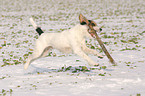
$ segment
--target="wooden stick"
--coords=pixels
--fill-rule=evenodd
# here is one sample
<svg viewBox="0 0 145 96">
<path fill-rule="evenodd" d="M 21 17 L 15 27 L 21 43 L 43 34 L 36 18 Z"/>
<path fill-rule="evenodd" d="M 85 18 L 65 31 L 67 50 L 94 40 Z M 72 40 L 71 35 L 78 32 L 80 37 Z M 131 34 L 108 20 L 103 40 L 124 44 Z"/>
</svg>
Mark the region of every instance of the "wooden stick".
<svg viewBox="0 0 145 96">
<path fill-rule="evenodd" d="M 117 65 L 117 64 L 111 56 L 104 45 L 102 41 L 95 30 L 94 30 L 92 26 L 89 26 L 91 30 L 90 35 L 92 32 L 95 36 L 95 37 L 97 40 L 102 49 L 112 64 Z"/>
<path fill-rule="evenodd" d="M 87 17 L 85 17 L 81 14 L 80 13 L 79 18 L 80 22 L 86 22 L 90 30 L 90 32 L 89 33 L 94 37 L 95 34 L 95 37 L 100 45 L 102 49 L 112 64 L 117 65 L 117 64 L 111 56 L 104 45 L 97 33 L 94 29 L 93 27 L 86 18 Z"/>
</svg>

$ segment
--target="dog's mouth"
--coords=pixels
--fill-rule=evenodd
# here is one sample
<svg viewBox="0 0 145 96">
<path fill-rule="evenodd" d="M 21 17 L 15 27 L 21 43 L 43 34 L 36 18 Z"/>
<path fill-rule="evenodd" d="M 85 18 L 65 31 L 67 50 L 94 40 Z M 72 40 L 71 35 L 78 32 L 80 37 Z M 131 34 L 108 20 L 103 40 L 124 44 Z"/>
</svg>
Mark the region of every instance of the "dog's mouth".
<svg viewBox="0 0 145 96">
<path fill-rule="evenodd" d="M 92 37 L 95 38 L 96 38 L 95 34 L 97 33 L 89 32 Z"/>
<path fill-rule="evenodd" d="M 98 29 L 100 30 L 89 29 L 88 31 L 90 35 L 94 38 L 96 38 L 95 34 L 98 32 L 99 34 L 102 30 L 102 28 Z"/>
</svg>

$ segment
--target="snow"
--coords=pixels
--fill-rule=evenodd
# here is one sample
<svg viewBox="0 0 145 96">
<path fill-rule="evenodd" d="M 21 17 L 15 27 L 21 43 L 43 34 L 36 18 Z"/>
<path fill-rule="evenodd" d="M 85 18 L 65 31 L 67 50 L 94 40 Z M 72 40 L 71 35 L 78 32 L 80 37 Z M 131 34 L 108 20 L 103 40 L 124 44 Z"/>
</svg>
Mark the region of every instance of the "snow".
<svg viewBox="0 0 145 96">
<path fill-rule="evenodd" d="M 35 96 L 49 96 L 47 95 L 53 96 L 57 95 L 64 96 L 75 96 L 82 95 L 87 96 L 94 95 L 101 96 L 105 96 L 109 94 L 111 96 L 128 96 L 131 94 L 133 95 L 139 93 L 143 95 L 145 94 L 144 91 L 145 85 L 144 81 L 145 81 L 144 75 L 145 71 L 143 71 L 143 67 L 140 67 L 140 63 L 137 68 L 133 69 L 130 69 L 122 65 L 118 65 L 117 67 L 108 66 L 107 69 L 101 70 L 96 70 L 92 72 L 88 72 L 72 73 L 70 71 L 62 72 L 56 72 L 53 69 L 59 70 L 60 66 L 63 66 L 64 62 L 63 61 L 68 57 L 56 58 L 52 58 L 52 62 L 50 58 L 45 57 L 47 58 L 42 58 L 41 60 L 37 60 L 37 62 L 34 62 L 27 71 L 24 70 L 22 65 L 18 65 L 2 67 L 0 68 L 2 77 L 6 77 L 5 79 L 1 80 L 0 84 L 2 89 L 13 89 L 14 92 L 11 94 L 15 96 L 25 95 L 30 96 L 30 95 Z M 108 73 L 104 76 L 98 76 L 98 73 L 104 73 L 104 72 Z M 74 65 L 72 63 L 72 66 L 77 66 L 80 64 Z M 70 64 L 69 64 L 65 66 L 70 66 Z M 67 62 L 66 60 L 65 63 Z"/>
<path fill-rule="evenodd" d="M 0 81 L 0 96 L 6 95 L 7 96 L 74 96 L 132 96 L 145 96 L 145 69 L 144 71 L 145 63 L 145 31 L 144 27 L 145 25 L 145 6 L 144 8 L 145 3 L 144 0 L 100 0 L 42 0 L 41 1 L 37 0 L 0 0 L 0 7 L 1 12 L 0 17 Z M 60 32 L 61 30 L 68 29 L 72 27 L 79 22 L 78 17 L 80 13 L 84 14 L 87 18 L 95 20 L 99 26 L 103 26 L 103 32 L 98 34 L 102 40 L 108 44 L 104 44 L 115 60 L 119 66 L 112 66 L 107 57 L 100 50 L 100 54 L 104 55 L 104 59 L 100 59 L 93 55 L 89 55 L 92 59 L 101 65 L 97 67 L 89 66 L 85 60 L 73 54 L 64 54 L 56 50 L 51 51 L 53 56 L 48 56 L 44 58 L 39 59 L 33 62 L 27 70 L 23 70 L 23 63 L 26 59 L 28 53 L 32 51 L 37 34 L 32 27 L 29 22 L 29 18 L 33 17 L 42 28 L 46 32 Z M 88 47 L 94 46 L 99 52 L 99 46 L 96 40 L 91 40 L 87 39 L 87 43 Z M 86 66 L 89 71 L 82 71 L 74 72 L 78 69 L 81 69 L 80 65 L 81 66 Z M 104 35 L 111 36 L 115 36 L 110 38 L 105 38 Z M 106 65 L 106 69 L 102 67 Z M 94 70 L 90 68 L 97 68 Z M 67 71 L 66 68 L 70 68 Z"/>
</svg>

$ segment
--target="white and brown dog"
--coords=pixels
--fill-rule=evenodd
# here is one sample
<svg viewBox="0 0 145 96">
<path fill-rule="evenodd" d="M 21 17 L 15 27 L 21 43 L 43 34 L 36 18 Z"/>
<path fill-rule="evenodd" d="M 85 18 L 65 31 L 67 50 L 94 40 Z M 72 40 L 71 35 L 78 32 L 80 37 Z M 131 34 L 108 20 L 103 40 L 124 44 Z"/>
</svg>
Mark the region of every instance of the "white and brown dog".
<svg viewBox="0 0 145 96">
<path fill-rule="evenodd" d="M 78 24 L 72 28 L 68 30 L 63 31 L 59 33 L 44 33 L 41 29 L 41 28 L 36 25 L 32 18 L 30 18 L 30 22 L 31 22 L 33 26 L 39 34 L 40 36 L 36 41 L 36 42 L 33 54 L 29 56 L 27 61 L 25 65 L 24 64 L 24 69 L 27 69 L 31 62 L 39 58 L 44 57 L 48 54 L 49 50 L 50 49 L 54 48 L 57 49 L 62 52 L 66 53 L 70 53 L 72 52 L 83 58 L 91 65 L 99 65 L 93 61 L 87 54 L 92 54 L 96 55 L 100 57 L 104 57 L 101 55 L 95 50 L 88 48 L 85 43 L 85 38 L 91 38 L 91 40 L 93 36 L 94 35 L 89 32 L 90 31 L 89 26 L 93 27 L 96 32 L 98 32 L 102 31 L 102 29 L 98 27 L 96 23 L 95 22 L 91 20 L 87 20 L 81 13 L 79 16 L 80 24 Z"/>
</svg>

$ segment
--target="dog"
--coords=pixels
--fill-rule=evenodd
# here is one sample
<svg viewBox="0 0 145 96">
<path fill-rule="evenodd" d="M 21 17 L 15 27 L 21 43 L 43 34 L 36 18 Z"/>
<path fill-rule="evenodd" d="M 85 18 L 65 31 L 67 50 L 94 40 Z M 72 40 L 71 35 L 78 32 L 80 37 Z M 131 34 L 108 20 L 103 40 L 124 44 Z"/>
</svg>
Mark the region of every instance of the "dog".
<svg viewBox="0 0 145 96">
<path fill-rule="evenodd" d="M 30 18 L 30 22 L 31 22 L 33 26 L 40 36 L 36 41 L 35 48 L 34 47 L 34 52 L 29 56 L 27 61 L 25 65 L 24 64 L 24 69 L 27 69 L 30 64 L 31 63 L 35 60 L 42 57 L 45 57 L 48 53 L 50 49 L 54 49 L 54 48 L 62 52 L 67 53 L 74 53 L 83 58 L 87 61 L 89 65 L 97 65 L 99 64 L 95 62 L 86 54 L 93 54 L 98 56 L 99 57 L 103 58 L 103 56 L 101 55 L 95 50 L 88 48 L 85 43 L 85 39 L 88 38 L 93 39 L 93 37 L 94 37 L 92 33 L 90 33 L 90 26 L 97 32 L 99 32 L 103 30 L 99 27 L 97 25 L 94 21 L 86 19 L 81 13 L 79 16 L 79 19 L 80 23 L 71 28 L 72 29 L 67 30 L 57 33 L 44 33 L 41 29 L 41 28 L 36 25 L 32 18 Z"/>
</svg>

